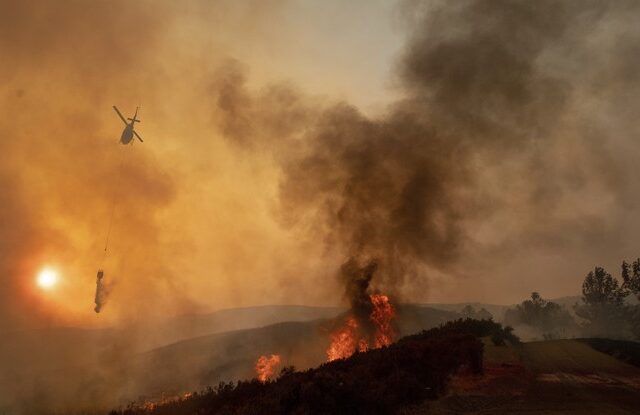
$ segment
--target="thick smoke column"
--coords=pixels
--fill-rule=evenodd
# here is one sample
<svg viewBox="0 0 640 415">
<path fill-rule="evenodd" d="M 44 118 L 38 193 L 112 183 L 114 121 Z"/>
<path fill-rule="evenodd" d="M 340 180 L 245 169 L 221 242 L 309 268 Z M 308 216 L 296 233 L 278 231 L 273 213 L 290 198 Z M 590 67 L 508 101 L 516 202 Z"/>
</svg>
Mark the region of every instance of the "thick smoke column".
<svg viewBox="0 0 640 415">
<path fill-rule="evenodd" d="M 459 2 L 408 2 L 404 4 L 411 33 L 397 71 L 397 82 L 405 95 L 380 116 L 368 117 L 347 103 L 319 105 L 280 85 L 254 95 L 245 89 L 243 72 L 234 64 L 217 74 L 215 86 L 223 131 L 242 148 L 271 149 L 282 174 L 279 189 L 282 222 L 311 240 L 322 241 L 336 257 L 376 258 L 378 271 L 373 285 L 395 294 L 424 281 L 430 273 L 453 274 L 469 272 L 456 268 L 463 254 L 485 252 L 493 260 L 532 243 L 543 247 L 565 244 L 581 233 L 586 240 L 592 237 L 585 224 L 598 223 L 591 210 L 576 202 L 594 186 L 617 190 L 615 167 L 602 161 L 607 155 L 593 138 L 595 129 L 580 120 L 580 92 L 597 90 L 601 84 L 589 80 L 586 72 L 578 81 L 574 69 L 585 68 L 577 51 L 593 52 L 584 40 L 604 14 L 615 20 L 619 13 L 637 9 L 632 2 L 610 7 L 594 2 L 468 0 Z M 582 151 L 569 161 L 566 157 L 576 147 Z M 493 219 L 504 227 L 485 228 Z"/>
<path fill-rule="evenodd" d="M 340 270 L 340 278 L 345 287 L 345 294 L 350 304 L 350 310 L 361 328 L 368 337 L 372 336 L 375 328 L 371 322 L 370 317 L 373 311 L 373 306 L 369 291 L 369 287 L 372 279 L 377 268 L 377 264 L 374 260 L 362 266 L 354 258 L 350 258 L 347 262 L 343 264 Z"/>
<path fill-rule="evenodd" d="M 455 7 L 447 5 L 429 12 L 417 25 L 399 67 L 406 98 L 395 104 L 384 117 L 370 119 L 348 105 L 338 105 L 323 112 L 298 152 L 284 161 L 281 197 L 286 207 L 297 212 L 314 212 L 322 230 L 329 233 L 328 240 L 341 247 L 348 256 L 379 258 L 381 283 L 393 287 L 402 283 L 403 278 L 420 272 L 423 267 L 446 269 L 456 260 L 467 242 L 464 220 L 475 215 L 482 206 L 474 191 L 477 160 L 481 158 L 498 163 L 502 157 L 528 150 L 531 138 L 541 139 L 557 121 L 557 115 L 564 102 L 564 84 L 537 70 L 535 62 L 541 52 L 559 38 L 565 24 L 562 5 L 555 2 L 536 3 L 467 1 Z M 530 35 L 520 37 L 508 36 L 514 26 Z M 541 23 L 555 15 L 551 27 Z"/>
</svg>

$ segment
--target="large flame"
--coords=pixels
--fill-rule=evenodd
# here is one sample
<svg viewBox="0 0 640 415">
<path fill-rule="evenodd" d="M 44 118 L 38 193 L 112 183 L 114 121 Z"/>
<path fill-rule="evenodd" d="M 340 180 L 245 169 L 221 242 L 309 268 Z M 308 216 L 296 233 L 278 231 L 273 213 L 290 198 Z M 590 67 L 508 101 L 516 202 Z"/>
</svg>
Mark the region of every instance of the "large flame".
<svg viewBox="0 0 640 415">
<path fill-rule="evenodd" d="M 327 351 L 327 356 L 329 361 L 350 357 L 356 350 L 356 347 L 363 347 L 365 352 L 367 348 L 366 340 L 362 344 L 362 339 L 358 343 L 358 323 L 354 317 L 350 317 L 346 320 L 345 325 L 330 334 L 331 339 L 331 343 Z"/>
<path fill-rule="evenodd" d="M 395 337 L 395 332 L 393 328 L 392 322 L 396 315 L 395 309 L 389 300 L 388 296 L 381 294 L 372 294 L 370 298 L 373 309 L 369 317 L 375 328 L 375 332 L 372 339 L 367 339 L 361 331 L 355 317 L 351 316 L 345 320 L 345 324 L 330 334 L 331 342 L 327 350 L 327 355 L 328 361 L 347 358 L 357 351 L 362 352 L 369 350 L 371 348 L 378 348 L 390 345 L 393 341 Z"/>
<path fill-rule="evenodd" d="M 281 360 L 280 356 L 272 354 L 270 357 L 264 356 L 264 355 L 259 357 L 256 363 L 255 369 L 256 371 L 258 380 L 264 383 L 273 376 L 274 370 L 276 365 L 280 364 Z"/>
<path fill-rule="evenodd" d="M 374 348 L 384 347 L 389 345 L 393 342 L 395 335 L 394 330 L 392 325 L 392 321 L 395 317 L 395 310 L 393 306 L 390 302 L 388 296 L 381 294 L 374 294 L 370 296 L 374 308 L 370 316 L 370 318 L 375 325 L 376 329 L 374 341 Z"/>
</svg>

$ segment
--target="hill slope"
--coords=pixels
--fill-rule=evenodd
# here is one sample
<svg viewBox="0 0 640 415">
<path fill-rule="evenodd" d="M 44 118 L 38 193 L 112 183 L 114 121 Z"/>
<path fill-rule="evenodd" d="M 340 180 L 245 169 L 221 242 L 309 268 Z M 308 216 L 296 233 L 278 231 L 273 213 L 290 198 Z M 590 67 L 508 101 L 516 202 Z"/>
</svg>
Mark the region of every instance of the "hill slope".
<svg viewBox="0 0 640 415">
<path fill-rule="evenodd" d="M 111 406 L 123 399 L 133 399 L 147 391 L 138 384 L 136 372 L 144 372 L 145 352 L 173 343 L 216 333 L 259 327 L 284 321 L 306 321 L 332 317 L 342 312 L 339 307 L 269 306 L 223 310 L 201 315 L 190 315 L 161 320 L 142 322 L 121 328 L 93 330 L 78 328 L 58 328 L 5 332 L 0 335 L 0 413 L 14 413 L 13 408 L 27 408 L 25 413 L 31 413 L 54 402 L 60 403 L 71 402 L 82 406 L 97 403 Z M 172 367 L 180 369 L 179 357 L 168 357 L 165 353 L 166 360 L 177 362 Z M 226 355 L 222 350 L 217 360 L 219 366 Z"/>
<path fill-rule="evenodd" d="M 0 376 L 8 372 L 17 373 L 28 373 L 33 376 L 41 373 L 74 365 L 81 365 L 93 363 L 105 354 L 116 353 L 132 355 L 183 340 L 210 334 L 260 327 L 286 321 L 308 321 L 334 317 L 345 309 L 334 307 L 315 307 L 291 305 L 275 305 L 221 310 L 212 313 L 188 315 L 164 319 L 143 321 L 123 327 L 106 329 L 56 328 L 15 331 L 0 333 L 0 366 L 3 370 Z"/>
<path fill-rule="evenodd" d="M 4 408 L 16 405 L 15 397 L 22 400 L 28 413 L 36 413 L 44 408 L 78 409 L 99 407 L 107 408 L 126 404 L 133 400 L 187 392 L 225 381 L 255 377 L 255 362 L 260 355 L 273 353 L 282 355 L 282 365 L 293 365 L 301 369 L 317 366 L 326 360 L 325 352 L 329 341 L 329 319 L 320 319 L 311 321 L 286 322 L 263 327 L 210 334 L 182 340 L 140 353 L 134 353 L 128 348 L 112 343 L 101 344 L 99 351 L 91 350 L 90 359 L 84 359 L 82 364 L 73 364 L 38 373 L 36 385 L 26 379 L 24 384 L 18 385 L 9 377 L 5 378 L 5 387 L 0 393 L 5 395 Z M 401 305 L 398 309 L 398 325 L 402 334 L 408 334 L 440 324 L 457 316 L 453 313 L 419 306 Z M 341 311 L 336 309 L 325 309 L 318 311 L 311 310 L 295 317 L 311 316 L 318 312 L 327 313 Z M 281 317 L 285 312 L 278 312 L 275 317 Z M 0 413 L 4 405 L 0 400 Z M 36 393 L 39 399 L 31 399 Z"/>
<path fill-rule="evenodd" d="M 459 370 L 475 374 L 482 373 L 482 342 L 474 335 L 464 330 L 468 328 L 477 329 L 485 333 L 506 334 L 496 322 L 460 321 L 403 338 L 390 346 L 355 354 L 346 359 L 340 359 L 303 372 L 286 372 L 275 381 L 263 384 L 256 380 L 224 385 L 179 399 L 152 406 L 145 405 L 112 412 L 112 414 L 133 415 L 151 414 L 158 415 L 236 414 L 331 414 L 338 413 L 361 414 L 388 414 L 409 404 L 436 397 L 442 393 L 451 374 Z"/>
<path fill-rule="evenodd" d="M 414 414 L 516 414 L 520 413 L 533 414 L 637 414 L 640 410 L 640 369 L 597 351 L 580 341 L 572 340 L 553 340 L 527 343 L 515 347 L 498 347 L 485 342 L 485 375 L 478 379 L 454 379 L 450 393 L 444 398 L 434 402 L 427 402 L 413 409 Z"/>
</svg>

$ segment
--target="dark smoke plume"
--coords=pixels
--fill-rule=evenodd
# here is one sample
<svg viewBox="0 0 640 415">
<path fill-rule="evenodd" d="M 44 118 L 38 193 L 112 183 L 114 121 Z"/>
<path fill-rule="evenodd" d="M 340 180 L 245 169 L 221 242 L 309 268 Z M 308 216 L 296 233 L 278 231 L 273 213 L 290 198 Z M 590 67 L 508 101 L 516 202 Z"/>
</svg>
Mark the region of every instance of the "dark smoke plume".
<svg viewBox="0 0 640 415">
<path fill-rule="evenodd" d="M 370 317 L 373 311 L 373 305 L 370 296 L 369 287 L 378 266 L 375 261 L 371 261 L 363 265 L 359 264 L 355 258 L 351 258 L 340 267 L 340 278 L 345 287 L 345 294 L 350 303 L 350 308 L 351 312 L 358 322 L 361 329 L 370 337 L 374 330 Z"/>
<path fill-rule="evenodd" d="M 300 212 L 315 212 L 314 218 L 328 234 L 330 241 L 342 247 L 348 255 L 380 258 L 381 275 L 393 286 L 420 264 L 445 270 L 458 257 L 467 240 L 463 222 L 482 206 L 474 193 L 477 158 L 484 156 L 497 163 L 508 154 L 526 151 L 531 137 L 541 138 L 555 123 L 564 103 L 565 85 L 538 70 L 534 62 L 545 46 L 553 44 L 561 36 L 565 22 L 562 6 L 555 2 L 537 6 L 522 2 L 465 2 L 466 7 L 447 7 L 429 14 L 416 27 L 400 66 L 400 73 L 407 97 L 393 106 L 386 115 L 378 119 L 369 119 L 350 106 L 340 105 L 325 110 L 306 138 L 301 150 L 282 164 L 284 175 L 281 187 L 281 197 L 285 205 Z M 508 34 L 515 26 L 529 35 L 509 38 Z M 448 15 L 445 24 L 436 18 L 441 12 Z M 549 27 L 541 22 L 555 16 Z"/>
<path fill-rule="evenodd" d="M 459 2 L 404 3 L 412 32 L 398 67 L 398 82 L 405 95 L 381 116 L 370 118 L 346 103 L 315 105 L 289 88 L 278 86 L 254 96 L 245 88 L 243 71 L 236 66 L 228 68 L 215 88 L 226 136 L 243 147 L 271 149 L 281 169 L 280 199 L 283 222 L 347 258 L 378 259 L 380 285 L 392 291 L 421 279 L 431 271 L 459 273 L 454 269 L 463 253 L 483 250 L 472 233 L 486 220 L 503 217 L 520 224 L 523 234 L 502 236 L 492 255 L 497 257 L 526 244 L 553 245 L 566 244 L 574 234 L 583 234 L 585 240 L 593 237 L 587 229 L 600 223 L 593 215 L 585 214 L 565 195 L 586 193 L 593 184 L 618 191 L 616 169 L 601 160 L 608 157 L 596 140 L 581 140 L 582 135 L 593 137 L 593 129 L 576 118 L 579 92 L 596 87 L 585 77 L 577 82 L 571 69 L 584 57 L 574 51 L 594 53 L 584 39 L 603 16 L 616 20 L 620 12 L 634 7 L 631 2 L 607 6 L 598 2 L 468 0 Z M 583 150 L 569 161 L 563 156 L 576 143 Z M 347 291 L 366 280 L 359 277 L 347 283 Z M 562 216 L 566 210 L 577 212 L 571 217 Z M 491 235 L 501 235 L 501 229 L 491 229 Z"/>
</svg>

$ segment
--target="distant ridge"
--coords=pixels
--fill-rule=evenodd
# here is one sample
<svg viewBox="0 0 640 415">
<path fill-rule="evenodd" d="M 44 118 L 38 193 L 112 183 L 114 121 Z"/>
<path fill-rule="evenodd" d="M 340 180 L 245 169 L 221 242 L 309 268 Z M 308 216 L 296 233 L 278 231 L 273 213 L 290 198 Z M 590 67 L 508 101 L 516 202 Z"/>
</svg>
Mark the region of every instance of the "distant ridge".
<svg viewBox="0 0 640 415">
<path fill-rule="evenodd" d="M 459 303 L 426 303 L 421 305 L 432 307 L 438 309 L 454 312 L 460 312 L 465 306 L 470 305 L 477 311 L 483 308 L 485 309 L 493 315 L 496 321 L 503 321 L 506 310 L 510 308 L 514 308 L 518 304 L 509 304 L 505 305 L 476 302 L 463 302 Z M 581 296 L 565 296 L 563 297 L 554 298 L 549 300 L 567 308 L 573 314 L 573 305 L 581 301 Z M 523 301 L 529 298 L 523 298 Z"/>
</svg>

